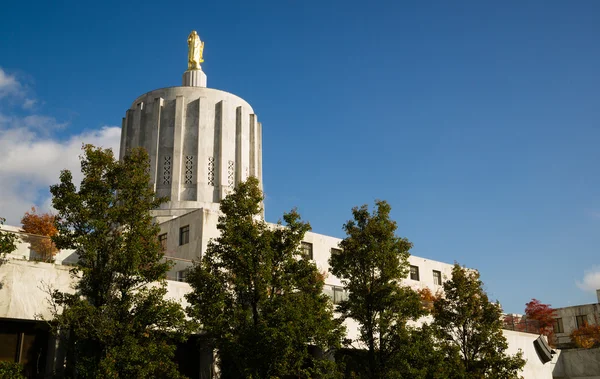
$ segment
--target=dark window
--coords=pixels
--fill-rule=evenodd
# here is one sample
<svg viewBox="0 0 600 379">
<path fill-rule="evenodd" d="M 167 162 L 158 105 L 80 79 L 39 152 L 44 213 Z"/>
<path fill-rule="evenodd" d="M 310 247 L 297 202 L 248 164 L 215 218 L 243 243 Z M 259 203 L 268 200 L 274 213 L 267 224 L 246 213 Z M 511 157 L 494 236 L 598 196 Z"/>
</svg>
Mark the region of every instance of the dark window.
<svg viewBox="0 0 600 379">
<path fill-rule="evenodd" d="M 180 228 L 179 242 L 179 245 L 184 245 L 188 243 L 189 243 L 189 225 L 185 226 Z"/>
<path fill-rule="evenodd" d="M 563 323 L 562 318 L 555 318 L 554 321 L 553 327 L 554 333 L 564 333 Z"/>
<path fill-rule="evenodd" d="M 330 251 L 331 255 L 337 255 L 342 253 L 342 250 L 338 248 L 331 248 Z"/>
<path fill-rule="evenodd" d="M 576 316 L 576 322 L 577 328 L 579 328 L 587 325 L 587 316 L 585 315 L 579 315 L 581 316 Z"/>
<path fill-rule="evenodd" d="M 186 282 L 187 270 L 182 270 L 177 272 L 177 281 L 182 282 Z"/>
<path fill-rule="evenodd" d="M 433 274 L 434 284 L 437 285 L 442 285 L 442 281 L 441 272 L 439 271 L 433 270 Z"/>
<path fill-rule="evenodd" d="M 414 280 L 419 281 L 419 270 L 418 266 L 412 266 L 411 264 L 410 269 L 410 279 Z"/>
<path fill-rule="evenodd" d="M 333 303 L 335 304 L 339 304 L 340 302 L 348 299 L 348 292 L 343 287 L 337 286 L 332 286 L 333 288 L 333 295 L 334 295 L 333 299 Z"/>
<path fill-rule="evenodd" d="M 161 249 L 163 252 L 167 250 L 167 233 L 166 233 L 159 235 L 158 238 L 161 248 Z"/>
<path fill-rule="evenodd" d="M 301 244 L 302 256 L 307 259 L 313 259 L 313 243 L 303 242 Z"/>
</svg>

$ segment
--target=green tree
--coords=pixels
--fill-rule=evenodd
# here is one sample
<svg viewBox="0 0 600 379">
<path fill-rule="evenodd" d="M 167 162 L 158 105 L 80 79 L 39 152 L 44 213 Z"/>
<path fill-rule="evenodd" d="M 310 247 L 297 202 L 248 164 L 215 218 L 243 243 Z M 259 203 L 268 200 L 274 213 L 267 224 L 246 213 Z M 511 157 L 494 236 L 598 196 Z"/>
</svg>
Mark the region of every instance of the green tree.
<svg viewBox="0 0 600 379">
<path fill-rule="evenodd" d="M 0 266 L 7 262 L 6 255 L 11 253 L 17 249 L 16 243 L 18 239 L 17 235 L 6 231 L 2 231 L 1 228 L 5 221 L 5 219 L 0 217 Z M 3 286 L 3 281 L 0 281 L 0 290 Z"/>
<path fill-rule="evenodd" d="M 150 377 L 171 378 L 179 377 L 176 365 L 172 360 L 175 348 L 173 341 L 183 337 L 186 327 L 185 314 L 178 303 L 165 300 L 166 288 L 165 276 L 170 266 L 163 258 L 157 235 L 159 228 L 153 222 L 149 212 L 164 200 L 156 198 L 149 184 L 148 155 L 143 149 L 134 149 L 121 161 L 116 160 L 111 150 L 104 150 L 86 144 L 81 161 L 83 178 L 78 191 L 72 180 L 72 173 L 66 170 L 61 172 L 59 184 L 51 186 L 54 208 L 58 211 L 56 223 L 59 233 L 52 238 L 57 247 L 74 249 L 79 256 L 78 265 L 70 272 L 75 280 L 75 293 L 52 291 L 54 325 L 57 330 L 68 331 L 70 347 L 66 376 L 84 378 L 146 378 Z"/>
<path fill-rule="evenodd" d="M 312 353 L 313 346 L 324 352 L 338 346 L 342 333 L 341 325 L 335 321 L 330 299 L 322 293 L 324 278 L 312 261 L 302 258 L 299 246 L 310 225 L 301 221 L 300 216 L 294 211 L 284 214 L 285 225 L 271 227 L 260 218 L 263 197 L 257 178 L 250 178 L 236 187 L 234 191 L 221 202 L 221 213 L 217 227 L 221 235 L 210 242 L 202 260 L 194 265 L 187 277 L 193 291 L 186 296 L 190 304 L 187 312 L 200 323 L 218 352 L 223 378 L 276 378 L 290 375 L 297 378 L 322 377 L 333 375 L 334 363 L 327 359 L 315 357 Z"/>
<path fill-rule="evenodd" d="M 0 259 L 3 259 L 5 255 L 11 253 L 17 249 L 16 240 L 17 242 L 18 238 L 15 234 L 8 232 L 0 230 Z M 5 223 L 5 219 L 0 217 L 0 228 Z"/>
<path fill-rule="evenodd" d="M 490 302 L 483 288 L 478 271 L 469 270 L 455 264 L 452 271 L 452 278 L 444 283 L 444 296 L 435 301 L 433 313 L 434 317 L 433 324 L 445 355 L 446 366 L 454 370 L 448 378 L 474 379 L 487 378 L 510 379 L 519 377 L 519 372 L 525 364 L 521 351 L 515 355 L 508 355 L 505 351 L 509 347 L 502 332 L 502 310 L 499 304 Z"/>
<path fill-rule="evenodd" d="M 359 339 L 367 348 L 367 363 L 368 371 L 362 375 L 372 378 L 416 377 L 402 369 L 409 366 L 409 356 L 418 357 L 419 352 L 411 349 L 407 342 L 413 338 L 419 338 L 416 328 L 407 328 L 407 321 L 417 319 L 425 314 L 420 297 L 415 291 L 401 284 L 402 280 L 407 276 L 409 251 L 412 245 L 407 239 L 396 236 L 396 223 L 390 219 L 391 206 L 386 201 L 376 201 L 374 212 L 370 213 L 367 205 L 352 208 L 353 220 L 349 221 L 343 226 L 347 236 L 340 244 L 341 252 L 332 255 L 329 261 L 332 273 L 339 278 L 349 292 L 348 300 L 339 303 L 338 310 L 344 318 L 352 318 L 360 324 Z M 412 363 L 417 371 L 420 363 L 415 360 Z"/>
</svg>

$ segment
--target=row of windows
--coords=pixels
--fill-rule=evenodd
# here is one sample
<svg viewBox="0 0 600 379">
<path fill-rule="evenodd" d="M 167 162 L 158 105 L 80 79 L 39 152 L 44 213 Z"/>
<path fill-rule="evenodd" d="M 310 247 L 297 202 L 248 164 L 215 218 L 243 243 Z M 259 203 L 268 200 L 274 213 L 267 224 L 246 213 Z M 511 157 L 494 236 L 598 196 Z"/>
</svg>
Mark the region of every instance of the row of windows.
<svg viewBox="0 0 600 379">
<path fill-rule="evenodd" d="M 190 229 L 189 225 L 188 225 L 181 227 L 179 233 L 179 246 L 184 245 L 189 243 Z M 158 237 L 159 242 L 163 251 L 166 251 L 167 247 L 167 233 L 163 233 L 165 234 L 160 234 Z"/>
<path fill-rule="evenodd" d="M 307 259 L 313 259 L 313 243 L 303 242 L 301 244 L 302 256 Z M 410 274 L 409 276 L 411 280 L 420 281 L 419 268 L 420 267 L 411 265 L 410 268 Z M 434 285 L 442 285 L 442 278 L 441 271 L 436 270 L 432 270 Z M 343 251 L 341 249 L 331 248 L 331 253 L 332 255 L 341 253 Z"/>
<path fill-rule="evenodd" d="M 562 318 L 555 318 L 554 321 L 553 327 L 554 333 L 564 333 L 563 321 Z M 585 326 L 588 324 L 587 319 L 587 315 L 578 315 L 580 316 L 575 316 L 576 326 L 577 329 L 581 327 Z"/>
<path fill-rule="evenodd" d="M 410 272 L 409 276 L 411 280 L 420 281 L 419 267 L 411 265 L 410 268 Z M 433 280 L 435 285 L 442 285 L 442 279 L 441 272 L 437 270 L 432 270 L 433 276 Z"/>
<path fill-rule="evenodd" d="M 306 259 L 313 259 L 313 244 L 308 242 L 303 241 L 301 244 L 301 254 Z M 189 235 L 190 233 L 189 224 L 180 228 L 179 239 L 179 246 L 189 243 Z M 410 268 L 410 279 L 417 281 L 420 281 L 419 268 L 420 267 L 411 265 Z M 441 272 L 436 270 L 432 270 L 434 285 L 442 285 L 442 281 Z M 158 236 L 163 251 L 165 251 L 167 246 L 167 233 Z M 331 248 L 331 253 L 332 255 L 341 253 L 342 249 Z"/>
</svg>

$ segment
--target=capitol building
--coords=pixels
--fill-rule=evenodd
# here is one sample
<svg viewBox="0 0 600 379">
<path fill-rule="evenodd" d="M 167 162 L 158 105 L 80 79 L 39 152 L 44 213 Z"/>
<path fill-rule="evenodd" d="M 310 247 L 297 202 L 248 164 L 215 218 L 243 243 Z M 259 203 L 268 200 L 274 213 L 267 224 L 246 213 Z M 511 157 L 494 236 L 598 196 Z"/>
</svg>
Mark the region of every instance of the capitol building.
<svg viewBox="0 0 600 379">
<path fill-rule="evenodd" d="M 152 213 L 160 228 L 159 239 L 163 245 L 166 257 L 175 263 L 168 275 L 168 296 L 187 306 L 184 296 L 191 289 L 185 281 L 186 273 L 193 263 L 201 259 L 210 240 L 218 236 L 217 225 L 220 201 L 230 193 L 237 184 L 252 176 L 258 178 L 262 189 L 262 176 L 263 128 L 257 113 L 249 102 L 234 94 L 207 86 L 207 77 L 201 67 L 204 44 L 193 31 L 189 38 L 188 70 L 183 73 L 182 85 L 152 90 L 137 97 L 126 110 L 122 122 L 120 158 L 131 148 L 142 147 L 149 151 L 151 183 L 157 195 L 169 199 Z M 0 268 L 0 280 L 3 284 L 0 300 L 0 326 L 4 332 L 0 337 L 0 345 L 13 346 L 18 355 L 16 361 L 33 364 L 24 348 L 41 349 L 45 372 L 50 372 L 61 365 L 61 347 L 57 339 L 34 328 L 38 316 L 49 316 L 44 285 L 67 291 L 71 283 L 68 265 L 78 261 L 73 251 L 59 251 L 54 263 L 33 262 L 29 259 L 36 254 L 22 241 L 18 248 Z M 416 256 L 409 256 L 410 272 L 404 283 L 415 289 L 428 288 L 434 293 L 442 289 L 442 283 L 450 277 L 453 265 Z M 338 249 L 339 238 L 316 233 L 307 232 L 301 245 L 305 255 L 314 261 L 320 272 L 329 272 L 328 257 Z M 330 274 L 325 277 L 325 290 L 335 304 L 348 295 L 339 279 Z M 348 338 L 357 339 L 358 326 L 349 319 L 347 323 Z M 524 346 L 520 339 L 507 336 L 513 353 Z M 198 360 L 200 367 L 209 367 L 212 363 L 210 354 L 201 354 Z M 17 227 L 3 226 L 4 230 L 19 232 Z M 539 359 L 524 352 L 530 362 Z M 29 346 L 22 343 L 28 338 L 32 341 Z M 16 337 L 7 337 L 12 332 Z"/>
</svg>

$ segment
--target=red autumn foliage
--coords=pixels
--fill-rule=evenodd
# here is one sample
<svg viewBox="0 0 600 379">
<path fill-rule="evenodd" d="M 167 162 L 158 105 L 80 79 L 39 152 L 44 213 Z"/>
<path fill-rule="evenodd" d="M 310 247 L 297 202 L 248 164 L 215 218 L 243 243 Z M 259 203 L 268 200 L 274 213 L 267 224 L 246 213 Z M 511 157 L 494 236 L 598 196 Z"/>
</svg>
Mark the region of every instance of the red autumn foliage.
<svg viewBox="0 0 600 379">
<path fill-rule="evenodd" d="M 526 331 L 526 321 L 521 319 L 521 317 L 511 314 L 509 314 L 504 317 L 503 321 L 505 329 L 519 331 Z"/>
<path fill-rule="evenodd" d="M 546 336 L 550 337 L 553 332 L 553 327 L 555 315 L 555 310 L 548 304 L 544 304 L 536 299 L 532 299 L 530 302 L 526 303 L 525 313 L 528 321 L 535 321 L 537 324 L 537 332 Z"/>
</svg>

